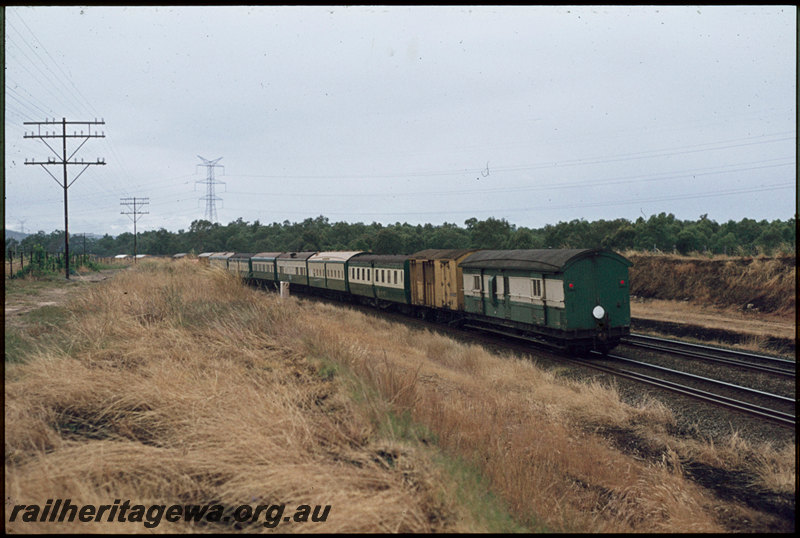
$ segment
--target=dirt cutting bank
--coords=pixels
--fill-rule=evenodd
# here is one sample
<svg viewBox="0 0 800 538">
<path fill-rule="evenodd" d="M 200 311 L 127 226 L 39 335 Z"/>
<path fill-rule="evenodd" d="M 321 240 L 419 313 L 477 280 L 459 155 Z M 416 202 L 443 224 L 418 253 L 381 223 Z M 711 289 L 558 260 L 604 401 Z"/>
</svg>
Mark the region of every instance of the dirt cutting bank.
<svg viewBox="0 0 800 538">
<path fill-rule="evenodd" d="M 794 315 L 796 307 L 796 258 L 792 256 L 740 258 L 697 258 L 668 255 L 653 255 L 637 253 L 625 253 L 626 257 L 635 264 L 630 270 L 631 294 L 643 298 L 685 301 L 703 305 L 755 311 L 780 315 Z"/>
</svg>

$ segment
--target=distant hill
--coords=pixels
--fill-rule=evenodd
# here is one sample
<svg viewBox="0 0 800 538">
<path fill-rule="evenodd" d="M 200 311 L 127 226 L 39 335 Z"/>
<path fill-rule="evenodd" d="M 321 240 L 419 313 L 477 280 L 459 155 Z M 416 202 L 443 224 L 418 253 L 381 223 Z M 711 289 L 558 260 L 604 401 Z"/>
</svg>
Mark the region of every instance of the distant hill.
<svg viewBox="0 0 800 538">
<path fill-rule="evenodd" d="M 101 239 L 105 235 L 93 233 L 85 233 L 86 238 L 93 239 Z M 71 231 L 70 236 L 73 237 L 78 236 L 82 236 L 85 234 L 78 232 L 80 233 L 72 233 Z"/>
<path fill-rule="evenodd" d="M 25 233 L 13 231 L 14 230 L 5 229 L 5 239 L 10 239 L 8 238 L 15 239 L 16 241 L 20 241 L 29 235 Z"/>
<path fill-rule="evenodd" d="M 7 239 L 11 238 L 21 242 L 25 237 L 33 234 L 24 233 L 15 231 L 14 230 L 6 229 L 5 232 L 5 238 Z M 101 234 L 91 233 L 86 233 L 85 236 L 89 239 L 100 239 L 105 236 Z M 71 232 L 70 235 L 73 238 L 77 236 L 83 236 L 83 233 L 77 233 Z"/>
</svg>

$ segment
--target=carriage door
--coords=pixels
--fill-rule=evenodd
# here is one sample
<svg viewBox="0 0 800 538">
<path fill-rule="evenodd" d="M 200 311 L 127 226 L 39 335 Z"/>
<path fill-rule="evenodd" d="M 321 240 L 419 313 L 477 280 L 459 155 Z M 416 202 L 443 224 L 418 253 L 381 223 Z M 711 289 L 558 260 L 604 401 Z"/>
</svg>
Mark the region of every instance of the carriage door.
<svg viewBox="0 0 800 538">
<path fill-rule="evenodd" d="M 504 317 L 507 319 L 511 319 L 510 297 L 509 286 L 509 276 L 503 276 L 503 303 Z"/>
<path fill-rule="evenodd" d="M 484 274 L 484 269 L 480 269 L 480 284 L 479 288 L 481 308 L 480 312 L 485 315 L 487 314 L 487 303 L 486 299 L 487 291 L 487 287 Z"/>
<path fill-rule="evenodd" d="M 548 315 L 548 296 L 547 292 L 548 284 L 548 280 L 546 275 L 542 275 L 541 284 L 541 299 L 543 311 L 542 319 L 541 324 L 547 327 Z M 532 296 L 533 298 L 533 291 Z"/>
<path fill-rule="evenodd" d="M 424 304 L 427 306 L 435 306 L 435 269 L 433 260 L 427 260 L 423 262 L 424 299 Z"/>
</svg>

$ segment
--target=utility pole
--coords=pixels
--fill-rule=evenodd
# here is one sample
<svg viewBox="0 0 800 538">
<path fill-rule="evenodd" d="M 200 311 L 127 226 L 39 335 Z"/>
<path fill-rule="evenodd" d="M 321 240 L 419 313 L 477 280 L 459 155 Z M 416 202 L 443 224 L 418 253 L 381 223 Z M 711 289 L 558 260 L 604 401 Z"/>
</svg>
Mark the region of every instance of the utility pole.
<svg viewBox="0 0 800 538">
<path fill-rule="evenodd" d="M 215 202 L 222 199 L 215 195 L 215 183 L 225 184 L 224 182 L 216 181 L 214 175 L 214 167 L 225 168 L 221 165 L 215 164 L 223 158 L 221 157 L 212 161 L 210 161 L 198 155 L 198 156 L 204 163 L 204 165 L 207 169 L 207 178 L 204 180 L 199 180 L 195 183 L 205 183 L 207 187 L 206 192 L 206 196 L 199 199 L 206 201 L 205 219 L 212 223 L 217 222 L 217 216 Z"/>
<path fill-rule="evenodd" d="M 140 215 L 145 214 L 149 214 L 149 212 L 144 212 L 139 209 L 137 211 L 137 205 L 145 205 L 149 204 L 149 198 L 141 198 L 131 197 L 121 199 L 121 205 L 126 205 L 131 211 L 127 212 L 123 211 L 121 214 L 129 215 L 134 224 L 134 263 L 137 263 L 137 235 L 136 224 Z"/>
<path fill-rule="evenodd" d="M 67 121 L 65 117 L 59 122 L 54 119 L 41 122 L 24 122 L 24 125 L 36 125 L 36 132 L 24 132 L 24 138 L 38 138 L 55 154 L 55 158 L 49 156 L 47 161 L 26 160 L 25 165 L 39 165 L 63 188 L 64 206 L 65 240 L 64 244 L 65 262 L 65 271 L 66 279 L 69 279 L 69 246 L 68 211 L 68 188 L 92 165 L 106 165 L 105 160 L 100 158 L 93 162 L 86 162 L 72 158 L 90 138 L 104 138 L 104 133 L 93 132 L 91 127 L 105 124 L 103 120 L 97 121 Z M 61 165 L 63 169 L 63 178 L 61 182 L 48 170 L 46 166 L 56 166 Z M 77 147 L 69 156 L 67 152 L 67 142 L 68 138 L 83 139 Z M 68 165 L 84 166 L 82 170 L 69 182 L 68 176 Z M 86 126 L 87 133 L 73 131 L 73 134 L 67 134 L 67 125 L 79 125 Z M 62 143 L 61 154 L 48 143 L 46 139 L 61 139 Z M 54 130 L 42 132 L 42 126 L 53 126 Z M 61 129 L 60 134 L 55 128 L 60 125 Z"/>
</svg>

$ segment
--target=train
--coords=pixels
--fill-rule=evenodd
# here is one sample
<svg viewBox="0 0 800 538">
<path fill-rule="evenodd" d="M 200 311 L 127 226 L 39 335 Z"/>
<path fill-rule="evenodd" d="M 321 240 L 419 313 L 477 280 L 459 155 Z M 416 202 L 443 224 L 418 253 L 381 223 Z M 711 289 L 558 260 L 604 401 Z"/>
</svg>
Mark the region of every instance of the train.
<svg viewBox="0 0 800 538">
<path fill-rule="evenodd" d="M 583 354 L 594 351 L 606 354 L 630 333 L 630 302 L 629 269 L 633 262 L 606 248 L 587 249 L 527 249 L 505 250 L 465 249 L 428 249 L 408 255 L 381 255 L 360 251 L 262 252 L 258 253 L 206 252 L 197 256 L 202 262 L 232 272 L 247 282 L 260 287 L 276 289 L 283 283 L 300 292 L 322 295 L 340 301 L 362 304 L 461 327 L 467 327 L 530 340 L 572 354 Z"/>
</svg>

